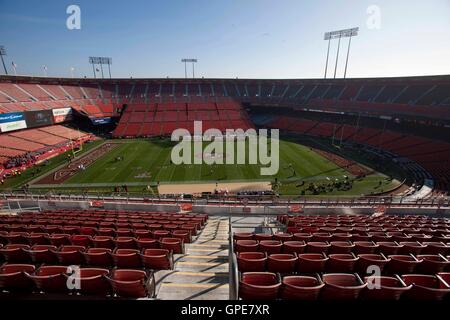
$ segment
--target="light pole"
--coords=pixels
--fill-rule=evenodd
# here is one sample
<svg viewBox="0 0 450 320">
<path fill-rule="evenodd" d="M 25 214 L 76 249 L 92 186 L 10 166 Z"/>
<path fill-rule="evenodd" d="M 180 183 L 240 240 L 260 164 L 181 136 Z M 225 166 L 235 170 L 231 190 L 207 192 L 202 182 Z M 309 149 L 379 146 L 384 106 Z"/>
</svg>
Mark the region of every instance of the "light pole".
<svg viewBox="0 0 450 320">
<path fill-rule="evenodd" d="M 195 78 L 195 71 L 194 64 L 198 62 L 198 60 L 196 59 L 191 59 L 193 58 L 187 59 L 185 58 L 181 60 L 185 65 L 185 78 L 187 78 L 187 62 L 192 63 L 192 70 L 193 78 Z"/>
<path fill-rule="evenodd" d="M 110 66 L 112 63 L 112 58 L 108 57 L 89 57 L 89 63 L 92 64 L 93 68 L 94 78 L 96 78 L 95 65 L 98 64 L 100 65 L 101 72 L 102 76 L 102 78 L 104 78 L 103 65 L 108 65 L 109 75 L 111 79 L 111 71 Z"/>
<path fill-rule="evenodd" d="M 47 77 L 47 71 L 48 69 L 46 65 L 43 65 L 43 69 L 44 77 Z"/>
<path fill-rule="evenodd" d="M 326 63 L 325 72 L 325 79 L 327 76 L 330 46 L 331 40 L 335 39 L 339 39 L 335 67 L 334 78 L 336 78 L 337 72 L 338 62 L 339 60 L 340 46 L 342 38 L 350 38 L 347 52 L 347 56 L 344 75 L 344 78 L 346 78 L 349 58 L 349 54 L 351 45 L 351 38 L 358 35 L 359 29 L 358 27 L 349 29 L 334 31 L 325 33 L 324 40 L 328 40 L 328 46 Z"/>
<path fill-rule="evenodd" d="M 0 46 L 0 55 L 4 69 L 6 75 L 8 75 L 8 73 L 4 60 L 3 56 L 6 56 L 6 50 L 4 46 Z"/>
<path fill-rule="evenodd" d="M 13 61 L 12 63 L 12 66 L 14 71 L 14 75 L 17 76 L 17 63 L 16 65 Z"/>
<path fill-rule="evenodd" d="M 74 77 L 74 72 L 75 68 L 73 67 L 70 68 L 71 76 L 73 79 Z"/>
</svg>

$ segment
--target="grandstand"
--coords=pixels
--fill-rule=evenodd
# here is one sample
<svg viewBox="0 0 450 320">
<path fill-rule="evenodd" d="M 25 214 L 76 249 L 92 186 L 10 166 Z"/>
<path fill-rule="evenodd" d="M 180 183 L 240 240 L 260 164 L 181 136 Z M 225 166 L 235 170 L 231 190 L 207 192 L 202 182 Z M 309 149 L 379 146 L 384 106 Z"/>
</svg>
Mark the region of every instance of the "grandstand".
<svg viewBox="0 0 450 320">
<path fill-rule="evenodd" d="M 16 112 L 25 112 L 71 108 L 77 119 L 88 118 L 94 124 L 117 122 L 112 134 L 114 138 L 124 137 L 131 138 L 139 137 L 168 136 L 177 128 L 185 128 L 192 132 L 194 121 L 203 120 L 203 129 L 214 128 L 246 129 L 254 127 L 251 118 L 266 117 L 264 125 L 304 136 L 325 138 L 342 143 L 354 143 L 389 153 L 396 159 L 406 159 L 420 168 L 416 185 L 423 185 L 426 180 L 432 180 L 433 195 L 445 194 L 449 191 L 448 130 L 444 126 L 449 123 L 450 80 L 448 76 L 413 77 L 407 78 L 294 80 L 216 79 L 119 79 L 112 80 L 28 78 L 3 76 L 0 85 L 0 110 L 5 114 Z M 39 142 L 27 138 L 25 133 L 17 132 L 9 133 L 1 137 L 5 142 L 1 156 L 4 163 L 11 155 L 16 156 L 18 150 L 29 152 L 43 151 L 50 145 L 57 146 L 64 143 L 50 131 L 50 136 L 44 138 L 41 128 L 28 133 L 36 133 Z M 420 132 L 410 133 L 393 127 L 396 122 L 420 125 Z M 313 112 L 328 117 L 339 114 L 345 115 L 346 123 L 337 116 L 328 121 L 309 117 Z M 424 129 L 428 125 L 433 129 L 428 132 Z M 251 109 L 251 117 L 247 114 Z"/>
<path fill-rule="evenodd" d="M 66 155 L 88 140 L 97 140 L 98 146 L 73 159 L 64 157 L 51 165 L 50 171 L 41 176 L 34 171 L 17 185 L 26 189 L 6 189 L 0 221 L 0 261 L 0 297 L 75 299 L 205 299 L 214 300 L 243 299 L 319 301 L 334 300 L 358 301 L 391 300 L 444 300 L 450 297 L 449 271 L 450 265 L 450 222 L 447 217 L 450 174 L 448 127 L 450 120 L 450 76 L 406 78 L 327 80 L 175 79 L 122 79 L 102 80 L 12 77 L 2 76 L 0 84 L 0 109 L 3 123 L 0 138 L 1 175 L 8 181 L 14 172 L 22 172 L 58 155 Z M 227 129 L 272 128 L 281 130 L 281 135 L 302 145 L 302 150 L 284 142 L 282 152 L 291 163 L 281 170 L 297 170 L 295 157 L 305 157 L 299 150 L 327 166 L 311 175 L 329 174 L 334 180 L 347 173 L 355 184 L 393 165 L 388 178 L 376 181 L 374 188 L 397 178 L 395 174 L 405 177 L 403 182 L 386 191 L 381 188 L 376 195 L 358 196 L 347 191 L 347 176 L 337 199 L 309 198 L 309 194 L 277 198 L 274 192 L 242 190 L 228 196 L 195 194 L 181 198 L 176 193 L 159 195 L 159 183 L 134 182 L 151 177 L 151 172 L 143 171 L 142 153 L 150 150 L 152 168 L 173 177 L 174 171 L 163 157 L 161 146 L 176 128 L 192 130 L 194 121 L 203 121 L 203 131 L 210 128 Z M 82 287 L 68 288 L 66 284 L 70 265 L 80 266 L 79 280 Z M 367 277 L 368 266 L 379 268 L 380 290 L 370 290 L 374 278 Z M 121 186 L 96 181 L 98 177 L 115 177 L 116 169 L 128 181 L 114 180 Z M 81 184 L 41 184 L 83 175 Z M 316 180 L 294 181 L 294 188 L 308 188 Z M 233 172 L 251 181 L 251 170 Z M 184 169 L 179 176 L 188 178 L 197 171 Z M 210 179 L 202 168 L 197 182 Z M 128 192 L 144 187 L 145 193 Z M 106 171 L 101 174 L 93 169 L 101 167 Z M 154 144 L 146 147 L 148 139 Z"/>
</svg>

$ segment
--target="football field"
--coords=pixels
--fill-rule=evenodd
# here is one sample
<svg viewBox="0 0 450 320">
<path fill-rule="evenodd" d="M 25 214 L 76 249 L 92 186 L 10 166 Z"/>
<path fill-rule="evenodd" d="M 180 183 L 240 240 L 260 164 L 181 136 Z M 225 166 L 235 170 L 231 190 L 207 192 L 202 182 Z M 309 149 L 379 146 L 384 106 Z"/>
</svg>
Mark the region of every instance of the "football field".
<svg viewBox="0 0 450 320">
<path fill-rule="evenodd" d="M 329 190 L 326 194 L 337 195 L 356 195 L 364 193 L 369 194 L 383 188 L 392 187 L 393 183 L 380 174 L 373 174 L 361 179 L 355 179 L 349 172 L 315 152 L 311 148 L 289 141 L 280 140 L 279 157 L 279 169 L 277 174 L 270 176 L 261 175 L 260 169 L 263 165 L 257 164 L 186 164 L 176 165 L 171 162 L 171 151 L 175 144 L 168 139 L 137 139 L 133 140 L 113 140 L 114 147 L 106 154 L 97 159 L 87 167 L 62 182 L 58 187 L 67 188 L 77 186 L 85 188 L 104 186 L 119 186 L 125 184 L 143 191 L 143 187 L 168 184 L 177 184 L 255 182 L 278 182 L 277 189 L 281 194 L 289 195 L 298 194 L 303 191 L 308 194 L 307 187 L 311 184 L 326 184 L 332 181 L 343 181 L 347 175 L 353 182 L 353 187 L 349 190 Z M 227 157 L 230 153 L 224 147 L 223 154 L 208 154 L 214 157 Z M 246 148 L 246 163 L 249 158 L 249 148 L 247 143 Z M 192 160 L 197 157 L 202 155 L 192 153 Z"/>
</svg>

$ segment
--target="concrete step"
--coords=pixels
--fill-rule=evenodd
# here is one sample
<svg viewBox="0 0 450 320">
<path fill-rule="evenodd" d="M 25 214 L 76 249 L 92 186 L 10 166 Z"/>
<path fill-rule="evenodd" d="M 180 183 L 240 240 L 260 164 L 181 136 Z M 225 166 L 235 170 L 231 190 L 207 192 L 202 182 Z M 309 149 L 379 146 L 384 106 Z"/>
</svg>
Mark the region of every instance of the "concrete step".
<svg viewBox="0 0 450 320">
<path fill-rule="evenodd" d="M 228 261 L 224 260 L 224 261 L 209 262 L 201 261 L 180 261 L 175 264 L 175 269 L 179 271 L 205 272 L 229 272 L 229 268 Z"/>
<path fill-rule="evenodd" d="M 229 282 L 229 278 L 228 273 L 222 272 L 198 272 L 186 271 L 168 270 L 164 270 L 164 271 L 156 273 L 155 277 L 157 285 L 164 283 L 215 283 L 226 284 Z"/>
<path fill-rule="evenodd" d="M 228 256 L 229 252 L 228 253 L 228 249 L 209 249 L 193 248 L 191 247 L 186 249 L 186 254 L 199 255 L 211 255 Z"/>
<path fill-rule="evenodd" d="M 186 255 L 181 257 L 176 261 L 179 262 L 190 262 L 188 261 L 197 262 L 219 262 L 228 261 L 229 257 L 228 256 L 210 255 Z"/>
<path fill-rule="evenodd" d="M 228 300 L 229 294 L 229 284 L 201 283 L 192 284 L 188 283 L 162 283 L 160 287 L 157 295 L 157 299 L 168 300 Z"/>
</svg>

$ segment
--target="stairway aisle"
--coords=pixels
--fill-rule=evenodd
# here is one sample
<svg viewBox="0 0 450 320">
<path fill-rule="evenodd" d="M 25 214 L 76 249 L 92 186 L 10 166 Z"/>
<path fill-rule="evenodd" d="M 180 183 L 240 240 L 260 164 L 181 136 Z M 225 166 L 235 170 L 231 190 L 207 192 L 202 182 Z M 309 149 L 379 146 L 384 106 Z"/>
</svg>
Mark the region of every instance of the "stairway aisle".
<svg viewBox="0 0 450 320">
<path fill-rule="evenodd" d="M 175 266 L 174 270 L 160 271 L 156 273 L 157 289 L 157 299 L 168 300 L 228 300 L 229 296 L 229 284 L 228 241 L 229 236 L 228 231 L 229 223 L 227 217 L 219 217 L 215 216 L 209 218 L 207 223 L 197 238 L 190 244 L 186 244 L 186 253 L 183 255 L 175 255 Z"/>
</svg>

